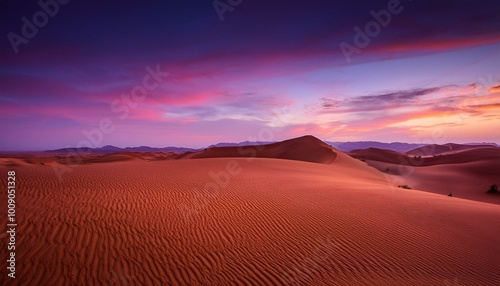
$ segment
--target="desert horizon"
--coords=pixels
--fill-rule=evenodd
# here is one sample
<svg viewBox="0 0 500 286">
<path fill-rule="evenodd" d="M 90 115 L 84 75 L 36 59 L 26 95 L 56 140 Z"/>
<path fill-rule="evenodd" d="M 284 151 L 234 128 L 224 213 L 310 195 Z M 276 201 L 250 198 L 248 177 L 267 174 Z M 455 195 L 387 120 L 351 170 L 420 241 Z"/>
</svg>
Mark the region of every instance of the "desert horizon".
<svg viewBox="0 0 500 286">
<path fill-rule="evenodd" d="M 293 153 L 299 143 L 292 143 L 292 150 L 278 152 L 277 154 L 258 151 L 274 149 L 281 144 L 288 145 L 292 142 L 311 139 L 327 146 L 336 152 L 344 153 L 383 173 L 388 181 L 399 182 L 398 186 L 411 189 L 410 185 L 429 192 L 445 194 L 453 196 L 453 191 L 459 197 L 487 202 L 500 203 L 499 198 L 494 196 L 480 196 L 479 185 L 484 190 L 488 190 L 500 180 L 500 174 L 496 168 L 500 163 L 500 147 L 494 143 L 480 143 L 458 144 L 454 143 L 438 144 L 413 144 L 397 142 L 398 145 L 391 149 L 376 148 L 370 146 L 375 145 L 386 144 L 387 148 L 391 148 L 391 144 L 371 141 L 365 142 L 324 142 L 310 134 L 280 142 L 263 142 L 217 143 L 204 148 L 197 149 L 181 147 L 154 148 L 146 146 L 121 148 L 109 145 L 97 148 L 66 148 L 34 152 L 26 151 L 0 152 L 0 166 L 9 167 L 15 167 L 27 165 L 36 165 L 51 166 L 57 179 L 62 181 L 65 173 L 71 172 L 81 164 L 90 164 L 129 161 L 150 161 L 173 160 L 200 158 L 231 158 L 246 157 L 250 158 L 261 157 L 316 162 L 312 154 L 298 156 Z M 468 175 L 473 183 L 462 182 L 459 187 L 446 188 L 449 183 L 455 178 L 462 178 Z M 401 144 L 419 147 L 402 152 L 398 152 L 393 149 L 402 149 Z M 357 149 L 360 143 L 366 144 L 365 149 Z M 341 146 L 345 152 L 335 148 L 333 143 Z M 464 192 L 463 189 L 476 190 L 476 197 L 472 191 Z M 475 174 L 466 174 L 468 170 Z M 281 147 L 286 150 L 290 147 Z"/>
<path fill-rule="evenodd" d="M 137 146 L 132 146 L 120 147 L 112 145 L 105 145 L 89 147 L 85 147 L 69 146 L 49 149 L 31 150 L 0 150 L 0 154 L 33 153 L 41 153 L 50 152 L 54 153 L 77 152 L 82 152 L 89 151 L 99 153 L 106 153 L 123 151 L 128 152 L 178 152 L 198 151 L 209 148 L 214 147 L 248 146 L 255 145 L 262 145 L 276 143 L 280 141 L 251 141 L 250 140 L 235 142 L 218 142 L 199 147 L 198 148 L 185 146 L 173 146 L 170 144 L 164 147 L 154 147 L 147 144 L 141 144 Z M 438 148 L 445 148 L 447 151 L 457 147 L 453 145 L 460 146 L 471 147 L 480 145 L 500 147 L 500 144 L 495 142 L 466 142 L 462 143 L 452 142 L 446 142 L 442 144 L 405 142 L 388 142 L 372 141 L 368 140 L 364 141 L 330 141 L 317 138 L 327 144 L 343 152 L 349 152 L 353 150 L 370 148 L 385 149 L 405 153 L 409 151 L 419 152 L 417 149 L 424 147 L 425 149 Z"/>
<path fill-rule="evenodd" d="M 40 0 L 26 1 L 4 0 L 0 2 L 0 272 L 0 286 L 64 286 L 68 285 L 275 286 L 499 286 L 500 282 L 500 38 L 499 1 L 407 0 L 383 0 L 339 1 L 323 0 L 99 1 Z"/>
</svg>

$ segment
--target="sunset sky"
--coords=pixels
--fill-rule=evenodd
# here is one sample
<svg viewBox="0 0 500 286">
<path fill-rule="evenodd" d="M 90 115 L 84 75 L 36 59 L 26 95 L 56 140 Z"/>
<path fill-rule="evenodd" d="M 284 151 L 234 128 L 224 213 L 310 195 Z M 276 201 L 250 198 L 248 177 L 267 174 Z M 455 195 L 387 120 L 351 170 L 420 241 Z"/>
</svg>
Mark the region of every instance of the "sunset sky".
<svg viewBox="0 0 500 286">
<path fill-rule="evenodd" d="M 202 147 L 218 142 L 275 141 L 310 134 L 327 141 L 366 141 L 430 143 L 465 142 L 500 142 L 500 1 L 363 1 L 276 1 L 226 0 L 214 1 L 153 1 L 149 4 L 137 1 L 118 1 L 114 4 L 95 1 L 47 1 L 49 16 L 36 1 L 0 1 L 1 24 L 0 77 L 0 151 L 54 149 L 63 147 L 116 145 L 120 147 L 146 145 L 157 147 L 171 146 Z M 342 47 L 351 47 L 351 53 L 344 53 Z"/>
</svg>

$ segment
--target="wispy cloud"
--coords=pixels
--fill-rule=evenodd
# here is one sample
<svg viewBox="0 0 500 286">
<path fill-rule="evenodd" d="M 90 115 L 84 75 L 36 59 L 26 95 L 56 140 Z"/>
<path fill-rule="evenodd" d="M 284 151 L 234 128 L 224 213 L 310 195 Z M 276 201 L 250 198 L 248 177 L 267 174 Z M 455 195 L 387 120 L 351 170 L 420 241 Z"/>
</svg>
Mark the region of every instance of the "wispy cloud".
<svg viewBox="0 0 500 286">
<path fill-rule="evenodd" d="M 416 89 L 399 91 L 383 93 L 372 95 L 352 97 L 346 98 L 341 100 L 329 98 L 321 98 L 321 106 L 324 110 L 321 112 L 354 112 L 384 110 L 390 107 L 390 108 L 401 107 L 415 104 L 417 99 L 423 96 L 441 91 L 446 87 L 432 87 L 434 88 Z"/>
<path fill-rule="evenodd" d="M 488 89 L 488 92 L 492 93 L 499 92 L 500 92 L 500 85 L 496 85 L 498 86 L 493 86 Z"/>
</svg>

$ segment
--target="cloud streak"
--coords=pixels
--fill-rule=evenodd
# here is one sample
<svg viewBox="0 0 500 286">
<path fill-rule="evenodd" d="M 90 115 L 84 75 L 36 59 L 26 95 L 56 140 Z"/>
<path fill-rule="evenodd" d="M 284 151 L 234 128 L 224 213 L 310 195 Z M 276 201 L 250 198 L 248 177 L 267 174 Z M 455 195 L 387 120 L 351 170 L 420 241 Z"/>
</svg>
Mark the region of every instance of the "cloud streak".
<svg viewBox="0 0 500 286">
<path fill-rule="evenodd" d="M 446 87 L 432 87 L 434 88 L 416 89 L 399 91 L 376 94 L 377 95 L 370 95 L 347 98 L 342 100 L 337 100 L 329 98 L 321 98 L 323 110 L 322 112 L 350 112 L 373 111 L 384 110 L 388 108 L 393 108 L 405 106 L 416 103 L 418 99 L 426 95 L 438 92 L 444 89 Z"/>
</svg>

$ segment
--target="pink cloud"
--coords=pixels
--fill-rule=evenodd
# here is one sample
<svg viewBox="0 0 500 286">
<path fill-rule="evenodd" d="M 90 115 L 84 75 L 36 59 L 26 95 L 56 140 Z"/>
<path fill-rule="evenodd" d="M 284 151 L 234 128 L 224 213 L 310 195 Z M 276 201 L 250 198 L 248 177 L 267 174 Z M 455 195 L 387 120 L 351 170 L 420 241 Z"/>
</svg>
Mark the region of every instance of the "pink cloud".
<svg viewBox="0 0 500 286">
<path fill-rule="evenodd" d="M 493 93 L 500 92 L 500 85 L 496 85 L 498 86 L 493 86 L 488 89 L 489 94 L 490 93 Z"/>
<path fill-rule="evenodd" d="M 374 49 L 378 52 L 398 52 L 421 51 L 439 51 L 455 49 L 474 46 L 484 45 L 494 43 L 500 41 L 500 36 L 494 34 L 480 37 L 459 38 L 437 39 L 432 39 L 424 40 L 426 39 L 411 40 L 403 42 L 395 43 L 389 43 L 386 45 L 382 45 Z"/>
</svg>

